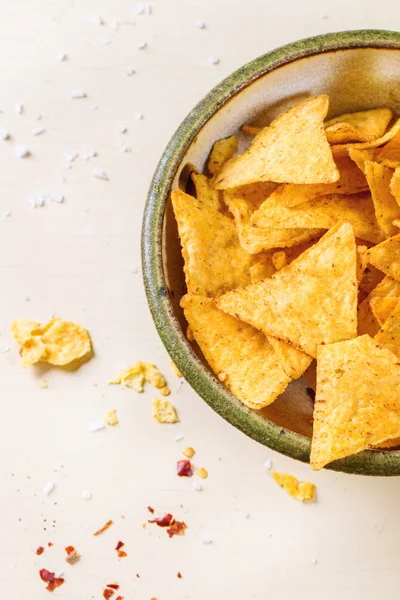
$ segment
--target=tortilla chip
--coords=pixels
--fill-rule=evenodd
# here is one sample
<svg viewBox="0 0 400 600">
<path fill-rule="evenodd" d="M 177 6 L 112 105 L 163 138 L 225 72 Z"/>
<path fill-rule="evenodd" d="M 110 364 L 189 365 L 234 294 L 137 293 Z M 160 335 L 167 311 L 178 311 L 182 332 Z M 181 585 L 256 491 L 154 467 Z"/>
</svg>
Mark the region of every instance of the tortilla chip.
<svg viewBox="0 0 400 600">
<path fill-rule="evenodd" d="M 371 194 L 375 209 L 376 219 L 386 238 L 396 234 L 396 228 L 393 224 L 392 221 L 400 216 L 400 207 L 391 193 L 389 187 L 393 172 L 392 170 L 375 162 L 370 161 L 365 164 L 366 177 L 371 191 Z"/>
<path fill-rule="evenodd" d="M 393 279 L 400 280 L 400 234 L 398 234 L 373 247 L 368 250 L 368 259 L 371 264 L 381 271 L 393 278 Z"/>
<path fill-rule="evenodd" d="M 243 124 L 240 129 L 244 133 L 245 133 L 256 136 L 263 128 L 257 126 L 253 126 L 248 124 Z"/>
<path fill-rule="evenodd" d="M 162 423 L 173 424 L 179 422 L 179 419 L 175 407 L 169 402 L 165 400 L 155 399 L 153 400 L 152 415 L 158 422 Z"/>
<path fill-rule="evenodd" d="M 370 263 L 365 270 L 362 278 L 359 284 L 359 288 L 368 295 L 372 292 L 384 278 L 386 275 L 372 265 Z"/>
<path fill-rule="evenodd" d="M 46 362 L 59 366 L 63 366 L 87 356 L 92 353 L 92 347 L 90 338 L 86 329 L 79 325 L 71 322 L 64 321 L 59 318 L 54 318 L 42 329 L 41 338 L 47 349 Z"/>
<path fill-rule="evenodd" d="M 332 154 L 323 129 L 323 120 L 328 110 L 329 100 L 327 95 L 321 95 L 306 100 L 297 104 L 279 116 L 267 127 L 262 130 L 254 139 L 249 149 L 245 152 L 227 162 L 216 177 L 215 184 L 216 189 L 226 189 L 260 181 L 273 181 L 279 183 L 294 183 L 298 184 L 329 183 L 338 180 L 339 176 Z"/>
<path fill-rule="evenodd" d="M 368 184 L 363 174 L 355 163 L 349 157 L 335 161 L 340 174 L 340 178 L 336 183 L 303 185 L 287 184 L 282 185 L 272 194 L 271 199 L 277 200 L 285 206 L 292 207 L 315 198 L 332 194 L 350 195 L 364 191 L 368 189 Z"/>
<path fill-rule="evenodd" d="M 365 163 L 369 161 L 373 161 L 376 153 L 376 149 L 365 149 L 349 148 L 348 152 L 349 156 L 355 163 L 360 170 L 365 174 Z M 343 159 L 337 159 L 340 160 L 345 160 Z"/>
<path fill-rule="evenodd" d="M 367 335 L 352 340 L 318 347 L 317 389 L 314 413 L 314 422 L 310 466 L 316 470 L 335 460 L 355 454 L 386 441 L 400 436 L 400 365 L 396 357 L 388 350 Z"/>
<path fill-rule="evenodd" d="M 197 203 L 196 203 L 201 209 L 215 211 L 220 211 L 221 207 L 220 197 L 220 193 L 213 188 L 211 180 L 204 175 L 193 172 L 191 178 L 195 186 Z"/>
<path fill-rule="evenodd" d="M 33 336 L 35 331 L 36 330 L 40 329 L 41 325 L 40 323 L 29 319 L 20 319 L 20 320 L 12 322 L 11 327 L 11 332 L 14 338 L 18 343 L 23 344 Z M 40 336 L 40 330 L 35 334 Z"/>
<path fill-rule="evenodd" d="M 376 342 L 384 346 L 399 358 L 400 358 L 400 306 L 398 303 L 395 308 L 384 323 L 381 329 L 375 337 Z"/>
<path fill-rule="evenodd" d="M 398 204 L 400 205 L 400 167 L 397 167 L 395 170 L 390 182 L 390 191 L 393 196 Z M 399 227 L 400 223 L 396 223 L 396 225 L 393 221 L 393 226 Z"/>
<path fill-rule="evenodd" d="M 368 141 L 368 137 L 360 132 L 354 127 L 348 123 L 338 123 L 329 126 L 325 128 L 326 137 L 330 145 L 343 144 L 351 142 L 364 142 Z"/>
<path fill-rule="evenodd" d="M 390 139 L 386 145 L 379 149 L 379 151 L 377 152 L 375 160 L 381 164 L 388 167 L 395 168 L 400 167 L 400 127 L 395 136 Z"/>
<path fill-rule="evenodd" d="M 213 146 L 211 151 L 210 156 L 208 163 L 208 170 L 211 175 L 215 175 L 225 163 L 237 153 L 238 149 L 238 139 L 235 135 L 227 138 L 216 141 Z"/>
<path fill-rule="evenodd" d="M 370 305 L 372 312 L 378 323 L 380 327 L 382 327 L 396 307 L 399 302 L 400 298 L 398 297 L 375 297 L 370 299 Z"/>
<path fill-rule="evenodd" d="M 268 338 L 248 325 L 220 311 L 212 300 L 196 296 L 186 295 L 181 302 L 185 315 L 196 341 L 200 347 L 207 361 L 220 381 L 239 399 L 249 408 L 260 409 L 271 404 L 284 390 L 292 378 L 286 374 L 293 369 L 292 364 L 283 365 L 281 356 L 276 353 Z M 302 353 L 297 352 L 298 359 L 303 361 L 303 372 L 312 360 Z M 302 374 L 299 370 L 298 377 Z"/>
<path fill-rule="evenodd" d="M 179 190 L 174 190 L 171 195 L 173 207 L 178 226 L 182 249 L 186 282 L 189 293 L 194 293 L 205 296 L 216 297 L 231 289 L 246 285 L 251 282 L 250 269 L 252 258 L 240 246 L 234 221 L 217 211 L 205 210 L 197 200 Z"/>
<path fill-rule="evenodd" d="M 367 252 L 369 247 L 362 245 L 357 245 L 357 262 L 356 266 L 357 270 L 357 280 L 359 284 L 361 282 L 365 271 L 368 264 L 368 256 Z"/>
<path fill-rule="evenodd" d="M 372 298 L 385 298 L 400 297 L 400 282 L 386 276 L 369 295 L 358 307 L 358 335 L 369 334 L 372 338 L 378 333 L 380 326 L 373 313 L 370 305 Z"/>
<path fill-rule="evenodd" d="M 348 221 L 353 225 L 356 237 L 375 243 L 382 241 L 383 236 L 377 224 L 373 205 L 369 191 L 354 195 L 331 195 L 317 198 L 293 207 L 285 207 L 278 201 L 274 199 L 274 194 L 254 213 L 251 219 L 252 224 L 261 228 L 266 226 L 283 228 L 304 227 L 329 229 L 339 222 L 344 220 Z"/>
<path fill-rule="evenodd" d="M 307 502 L 314 499 L 316 489 L 315 485 L 309 482 L 301 482 L 295 477 L 287 473 L 279 473 L 275 471 L 272 471 L 272 475 L 275 481 L 293 498 L 301 502 Z"/>
<path fill-rule="evenodd" d="M 306 250 L 316 243 L 316 240 L 311 240 L 285 249 L 284 251 L 277 251 L 274 249 L 259 253 L 255 258 L 255 263 L 250 267 L 251 279 L 251 283 L 255 283 L 262 280 L 270 277 L 278 270 L 284 266 L 283 263 L 285 260 L 287 265 L 297 258 Z"/>
<path fill-rule="evenodd" d="M 344 114 L 338 116 L 325 122 L 325 129 L 329 143 L 344 143 L 354 141 L 365 141 L 377 139 L 384 135 L 390 122 L 393 117 L 393 112 L 387 107 L 369 110 Z M 346 134 L 341 141 L 330 141 L 331 135 L 335 140 L 340 138 L 339 129 L 332 129 L 338 126 L 342 127 L 342 131 L 345 132 L 345 125 L 349 127 L 347 130 L 347 135 L 350 138 L 345 140 Z M 353 140 L 351 135 L 355 136 Z"/>
<path fill-rule="evenodd" d="M 217 306 L 222 310 L 248 323 L 265 334 L 276 337 L 315 357 L 318 344 L 351 339 L 357 335 L 357 292 L 356 269 L 356 247 L 353 227 L 348 223 L 339 223 L 298 258 L 268 279 L 239 290 L 233 290 L 218 299 Z"/>
<path fill-rule="evenodd" d="M 249 186 L 245 186 L 223 193 L 224 200 L 234 217 L 241 247 L 249 254 L 257 254 L 265 250 L 290 247 L 319 237 L 323 231 L 315 228 L 289 228 L 281 229 L 276 227 L 254 228 L 251 223 L 251 217 L 257 207 L 254 198 L 250 200 L 248 194 L 243 196 L 242 190 Z M 261 204 L 259 194 L 257 197 L 258 206 Z"/>
<path fill-rule="evenodd" d="M 350 148 L 362 149 L 370 149 L 377 148 L 384 145 L 397 135 L 400 130 L 400 119 L 398 119 L 390 129 L 380 137 L 374 140 L 358 143 L 353 143 L 341 144 L 335 145 L 331 147 L 332 152 L 335 159 L 347 156 Z"/>
</svg>

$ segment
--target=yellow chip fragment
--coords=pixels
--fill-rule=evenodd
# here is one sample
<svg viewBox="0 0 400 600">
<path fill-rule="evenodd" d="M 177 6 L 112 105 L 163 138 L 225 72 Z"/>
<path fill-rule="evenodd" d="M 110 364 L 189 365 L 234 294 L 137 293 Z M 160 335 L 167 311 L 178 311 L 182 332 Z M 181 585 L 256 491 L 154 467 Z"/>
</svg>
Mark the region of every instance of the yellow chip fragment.
<svg viewBox="0 0 400 600">
<path fill-rule="evenodd" d="M 261 181 L 273 181 L 279 183 L 288 183 L 305 184 L 334 182 L 340 177 L 332 157 L 332 153 L 324 132 L 323 122 L 328 110 L 329 100 L 327 95 L 320 95 L 306 100 L 295 105 L 280 115 L 267 127 L 261 130 L 254 139 L 249 149 L 241 155 L 231 159 L 224 165 L 215 178 L 215 187 L 220 190 Z"/>
<path fill-rule="evenodd" d="M 271 259 L 276 271 L 278 271 L 284 267 L 287 263 L 288 262 L 286 253 L 283 251 L 277 251 L 272 254 L 272 258 Z"/>
<path fill-rule="evenodd" d="M 48 381 L 45 379 L 41 379 L 39 383 L 39 387 L 42 389 L 44 389 L 48 387 Z"/>
<path fill-rule="evenodd" d="M 393 172 L 392 170 L 376 162 L 365 162 L 365 173 L 370 189 L 373 202 L 375 208 L 376 220 L 383 233 L 386 238 L 390 237 L 396 233 L 396 228 L 393 224 L 393 220 L 400 217 L 400 207 L 391 193 L 389 187 Z M 367 240 L 372 242 L 375 240 Z"/>
<path fill-rule="evenodd" d="M 171 424 L 179 422 L 179 419 L 177 415 L 176 410 L 170 402 L 156 398 L 153 401 L 152 415 L 158 422 L 163 423 Z"/>
<path fill-rule="evenodd" d="M 231 291 L 219 298 L 216 303 L 220 309 L 260 330 L 267 335 L 273 336 L 296 347 L 311 356 L 316 357 L 317 346 L 322 343 L 351 339 L 357 335 L 357 304 L 356 249 L 354 231 L 350 223 L 340 223 L 334 227 L 314 245 L 302 254 L 290 264 L 276 273 L 270 278 L 241 289 Z"/>
<path fill-rule="evenodd" d="M 40 323 L 29 319 L 21 319 L 16 321 L 12 322 L 11 327 L 11 332 L 14 338 L 18 343 L 23 344 L 32 337 L 34 331 L 40 329 L 41 325 Z M 39 331 L 36 335 L 40 335 Z"/>
<path fill-rule="evenodd" d="M 156 366 L 153 364 L 141 361 L 138 361 L 136 364 L 120 372 L 118 376 L 108 381 L 108 384 L 112 384 L 121 385 L 125 387 L 133 388 L 136 392 L 141 393 L 143 392 L 145 383 L 149 383 L 161 390 L 165 388 L 169 391 L 163 376 Z"/>
<path fill-rule="evenodd" d="M 41 361 L 43 362 L 47 362 L 48 353 L 46 345 L 43 342 L 40 336 L 33 336 L 24 342 L 20 349 L 21 359 L 21 363 L 25 369 L 29 366 Z"/>
<path fill-rule="evenodd" d="M 301 502 L 307 502 L 314 499 L 316 489 L 315 485 L 309 482 L 301 482 L 293 475 L 286 473 L 279 473 L 273 470 L 272 475 L 275 481 L 293 498 Z"/>
<path fill-rule="evenodd" d="M 116 426 L 119 422 L 116 413 L 116 408 L 112 408 L 108 410 L 104 416 L 104 423 L 109 426 Z"/>
<path fill-rule="evenodd" d="M 227 161 L 231 158 L 237 153 L 238 149 L 238 139 L 235 135 L 227 138 L 216 141 L 213 146 L 211 151 L 210 156 L 208 163 L 208 170 L 211 175 L 215 175 Z"/>
<path fill-rule="evenodd" d="M 311 456 L 311 465 L 313 469 L 318 470 L 335 460 L 358 453 L 371 447 L 400 436 L 400 363 L 394 354 L 366 334 L 353 340 L 318 346 L 317 388 L 315 401 L 313 433 Z"/>
</svg>

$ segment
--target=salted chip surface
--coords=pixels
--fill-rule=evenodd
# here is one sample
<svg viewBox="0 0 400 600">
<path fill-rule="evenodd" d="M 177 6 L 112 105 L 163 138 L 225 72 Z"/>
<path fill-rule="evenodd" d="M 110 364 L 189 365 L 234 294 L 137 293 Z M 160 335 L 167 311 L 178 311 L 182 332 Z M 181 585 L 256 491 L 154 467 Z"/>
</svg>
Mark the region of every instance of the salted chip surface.
<svg viewBox="0 0 400 600">
<path fill-rule="evenodd" d="M 400 166 L 395 169 L 395 170 L 391 179 L 390 184 L 390 189 L 391 193 L 396 200 L 396 201 L 400 206 Z M 396 225 L 397 227 L 400 225 Z"/>
<path fill-rule="evenodd" d="M 210 155 L 208 163 L 208 170 L 211 175 L 215 175 L 227 161 L 231 158 L 237 153 L 238 149 L 238 139 L 235 135 L 227 138 L 216 141 L 213 146 Z"/>
<path fill-rule="evenodd" d="M 398 303 L 394 309 L 383 324 L 382 327 L 375 337 L 376 342 L 387 348 L 397 356 L 397 358 L 400 358 L 400 306 Z"/>
<path fill-rule="evenodd" d="M 46 361 L 51 364 L 61 366 L 66 365 L 76 360 L 81 359 L 88 355 L 92 352 L 92 347 L 89 335 L 85 328 L 77 324 L 63 320 L 59 318 L 54 318 L 42 329 L 41 340 L 45 345 L 47 350 Z"/>
<path fill-rule="evenodd" d="M 155 398 L 153 401 L 152 410 L 152 415 L 158 422 L 163 423 L 171 424 L 179 422 L 179 419 L 175 407 L 168 401 Z"/>
<path fill-rule="evenodd" d="M 375 297 L 370 300 L 370 305 L 372 312 L 380 327 L 386 322 L 388 318 L 395 309 L 400 301 L 400 297 Z"/>
<path fill-rule="evenodd" d="M 369 249 L 367 254 L 369 262 L 381 271 L 395 279 L 400 280 L 400 234 L 398 234 Z"/>
<path fill-rule="evenodd" d="M 144 390 L 145 383 L 149 383 L 161 390 L 167 387 L 165 379 L 159 370 L 154 364 L 141 361 L 138 361 L 136 364 L 120 372 L 118 376 L 108 381 L 108 384 L 112 384 L 121 385 L 125 387 L 133 388 L 137 392 L 141 394 Z"/>
<path fill-rule="evenodd" d="M 250 270 L 252 259 L 250 255 L 244 251 L 240 244 L 234 221 L 228 217 L 216 211 L 204 210 L 195 199 L 179 190 L 174 190 L 171 195 L 174 212 L 177 221 L 182 250 L 187 288 L 189 293 L 212 297 L 216 297 L 229 290 L 238 287 L 247 285 L 251 281 Z"/>
<path fill-rule="evenodd" d="M 311 455 L 311 467 L 317 471 L 334 460 L 346 457 L 400 436 L 400 363 L 394 354 L 367 335 L 355 339 L 337 343 L 319 346 L 317 361 L 317 382 Z"/>
<path fill-rule="evenodd" d="M 29 319 L 21 319 L 16 321 L 12 322 L 11 327 L 11 332 L 14 338 L 18 343 L 23 344 L 32 337 L 34 331 L 40 329 L 41 325 L 40 323 Z"/>
<path fill-rule="evenodd" d="M 375 298 L 395 298 L 400 297 L 400 282 L 386 276 L 370 293 L 360 304 L 358 308 L 358 335 L 369 334 L 372 338 L 377 334 L 380 328 L 380 324 L 375 317 L 371 307 L 371 301 Z"/>
<path fill-rule="evenodd" d="M 251 222 L 257 227 L 274 226 L 282 228 L 305 227 L 329 229 L 339 222 L 344 220 L 348 221 L 353 225 L 356 236 L 364 240 L 374 243 L 378 243 L 383 240 L 383 235 L 377 223 L 373 204 L 369 191 L 354 195 L 330 195 L 316 198 L 292 207 L 284 206 L 272 196 L 252 215 Z"/>
<path fill-rule="evenodd" d="M 353 226 L 349 223 L 339 223 L 289 265 L 283 268 L 270 278 L 242 289 L 229 292 L 217 300 L 217 306 L 222 310 L 248 323 L 265 334 L 270 335 L 289 343 L 311 356 L 316 357 L 317 346 L 322 343 L 328 343 L 354 338 L 357 334 L 357 311 L 356 246 Z"/>
<path fill-rule="evenodd" d="M 333 183 L 301 185 L 291 184 L 284 184 L 278 187 L 276 191 L 272 194 L 271 199 L 276 200 L 285 206 L 292 207 L 315 198 L 332 194 L 338 194 L 349 195 L 358 193 L 368 189 L 368 184 L 363 173 L 352 159 L 346 157 L 335 161 L 339 171 L 340 177 L 338 181 Z"/>
<path fill-rule="evenodd" d="M 392 177 L 393 171 L 389 168 L 372 161 L 365 164 L 365 171 L 375 209 L 376 219 L 378 224 L 386 238 L 396 234 L 397 230 L 392 221 L 400 217 L 400 207 L 391 193 L 390 188 L 390 182 Z"/>
<path fill-rule="evenodd" d="M 249 149 L 242 154 L 229 160 L 217 175 L 215 179 L 215 187 L 219 189 L 226 189 L 260 181 L 273 181 L 279 183 L 288 183 L 305 184 L 334 182 L 339 179 L 339 174 L 333 159 L 331 150 L 324 133 L 323 122 L 328 110 L 329 100 L 328 95 L 320 95 L 306 100 L 295 105 L 280 115 L 267 127 L 262 130 L 254 139 Z"/>
<path fill-rule="evenodd" d="M 336 158 L 345 157 L 348 153 L 350 148 L 362 149 L 372 149 L 377 148 L 386 144 L 397 135 L 400 131 L 400 119 L 398 119 L 390 129 L 377 139 L 364 142 L 356 143 L 358 142 L 352 142 L 344 144 L 338 144 L 331 147 L 333 155 Z"/>
<path fill-rule="evenodd" d="M 272 475 L 277 484 L 281 486 L 291 497 L 301 502 L 306 502 L 314 499 L 316 489 L 315 485 L 309 482 L 301 482 L 294 476 L 287 473 L 279 473 L 273 470 Z"/>
<path fill-rule="evenodd" d="M 330 143 L 344 143 L 354 141 L 363 141 L 374 140 L 384 135 L 390 122 L 393 117 L 393 113 L 391 109 L 384 107 L 375 109 L 343 114 L 336 117 L 325 122 L 326 134 Z M 335 131 L 334 127 L 339 125 L 341 126 L 345 125 L 349 126 L 348 133 L 349 139 L 344 139 L 340 140 L 340 135 L 335 136 L 334 132 L 338 132 L 338 127 Z M 334 140 L 339 139 L 339 141 L 331 141 L 331 136 Z M 353 140 L 351 135 L 356 136 Z"/>
<path fill-rule="evenodd" d="M 220 381 L 239 399 L 247 406 L 254 409 L 260 409 L 272 403 L 285 389 L 292 379 L 291 375 L 295 372 L 298 378 L 311 362 L 311 358 L 293 349 L 292 362 L 285 362 L 281 354 L 276 352 L 269 338 L 250 326 L 219 310 L 213 301 L 203 297 L 186 295 L 181 302 L 187 320 L 197 342 L 210 366 Z"/>
<path fill-rule="evenodd" d="M 399 129 L 393 137 L 377 152 L 375 160 L 381 164 L 388 167 L 396 168 L 400 166 L 400 126 Z"/>
</svg>

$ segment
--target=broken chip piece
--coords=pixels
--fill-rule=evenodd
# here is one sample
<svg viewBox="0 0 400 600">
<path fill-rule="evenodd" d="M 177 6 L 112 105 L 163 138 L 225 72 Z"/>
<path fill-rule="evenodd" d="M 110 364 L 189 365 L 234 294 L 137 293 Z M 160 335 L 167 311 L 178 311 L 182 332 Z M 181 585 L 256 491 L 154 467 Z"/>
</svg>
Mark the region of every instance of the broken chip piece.
<svg viewBox="0 0 400 600">
<path fill-rule="evenodd" d="M 215 175 L 228 160 L 234 156 L 238 150 L 238 139 L 235 135 L 227 138 L 216 141 L 213 146 L 210 155 L 208 163 L 208 170 L 211 175 Z"/>
<path fill-rule="evenodd" d="M 171 424 L 179 422 L 176 410 L 173 405 L 169 402 L 165 400 L 161 400 L 156 398 L 153 401 L 152 415 L 158 422 Z"/>
<path fill-rule="evenodd" d="M 136 364 L 121 371 L 117 377 L 108 381 L 109 385 L 115 384 L 120 386 L 132 388 L 137 392 L 141 394 L 144 390 L 145 383 L 149 383 L 161 390 L 165 388 L 168 389 L 164 377 L 154 364 L 138 361 Z"/>
<path fill-rule="evenodd" d="M 287 473 L 279 473 L 273 470 L 272 475 L 275 481 L 293 498 L 301 502 L 307 502 L 314 499 L 316 489 L 315 485 L 309 482 L 301 482 L 294 476 Z"/>
<path fill-rule="evenodd" d="M 119 422 L 116 414 L 116 410 L 115 408 L 111 408 L 105 413 L 104 418 L 104 423 L 109 426 L 116 426 Z"/>
</svg>

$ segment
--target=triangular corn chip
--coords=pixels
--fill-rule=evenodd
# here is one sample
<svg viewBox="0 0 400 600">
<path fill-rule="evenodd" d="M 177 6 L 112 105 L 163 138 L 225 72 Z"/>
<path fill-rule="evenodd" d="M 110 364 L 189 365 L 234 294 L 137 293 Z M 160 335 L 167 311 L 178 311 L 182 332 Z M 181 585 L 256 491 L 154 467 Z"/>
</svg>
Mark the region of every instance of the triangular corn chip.
<svg viewBox="0 0 400 600">
<path fill-rule="evenodd" d="M 358 335 L 369 334 L 372 338 L 378 333 L 380 326 L 372 311 L 370 303 L 373 298 L 387 298 L 400 297 L 400 282 L 386 276 L 370 293 L 361 303 L 358 308 Z"/>
<path fill-rule="evenodd" d="M 327 138 L 330 143 L 344 143 L 352 141 L 363 141 L 374 140 L 383 136 L 393 116 L 391 109 L 385 107 L 369 110 L 343 114 L 336 117 L 325 122 Z M 339 127 L 335 131 L 333 128 L 339 125 L 341 126 L 346 125 L 350 127 L 347 130 L 347 135 L 351 135 L 356 136 L 354 140 L 350 138 L 346 140 L 345 136 L 341 142 L 339 133 L 338 135 Z M 340 141 L 331 141 L 330 136 Z M 341 129 L 344 133 L 344 128 Z"/>
<path fill-rule="evenodd" d="M 367 252 L 369 247 L 362 245 L 357 245 L 357 280 L 359 284 L 361 282 L 365 271 L 368 264 L 368 256 Z"/>
<path fill-rule="evenodd" d="M 272 181 L 280 183 L 295 183 L 299 184 L 326 183 L 337 181 L 339 175 L 332 154 L 323 129 L 323 120 L 327 112 L 329 103 L 328 95 L 321 95 L 309 99 L 297 104 L 279 116 L 266 128 L 261 131 L 255 138 L 247 151 L 227 162 L 216 177 L 214 186 L 222 190 L 260 181 Z"/>
<path fill-rule="evenodd" d="M 222 310 L 250 324 L 267 335 L 271 335 L 291 344 L 315 358 L 318 344 L 351 339 L 357 335 L 357 292 L 356 269 L 356 248 L 354 231 L 350 223 L 339 223 L 323 236 L 320 241 L 307 250 L 298 258 L 268 279 L 239 290 L 233 290 L 218 299 L 217 306 Z"/>
<path fill-rule="evenodd" d="M 215 175 L 225 163 L 237 153 L 238 149 L 238 138 L 235 136 L 231 136 L 231 137 L 219 140 L 215 142 L 212 148 L 209 159 L 208 164 L 208 170 L 211 175 Z"/>
<path fill-rule="evenodd" d="M 359 288 L 367 295 L 371 293 L 378 285 L 384 279 L 385 275 L 384 273 L 374 267 L 373 265 L 369 264 L 365 270 L 362 278 L 359 282 Z"/>
<path fill-rule="evenodd" d="M 398 303 L 384 323 L 381 329 L 375 337 L 376 342 L 386 347 L 398 357 L 396 358 L 400 358 L 400 306 Z"/>
<path fill-rule="evenodd" d="M 396 201 L 400 206 L 400 167 L 397 167 L 395 170 L 390 182 L 390 190 L 392 194 L 396 200 Z M 397 227 L 400 225 L 396 225 Z"/>
<path fill-rule="evenodd" d="M 250 326 L 228 315 L 217 308 L 212 300 L 198 296 L 186 295 L 181 302 L 185 315 L 195 339 L 202 351 L 207 361 L 220 381 L 238 398 L 247 406 L 256 409 L 260 409 L 272 403 L 285 389 L 292 378 L 288 373 L 293 373 L 293 367 L 290 361 L 285 361 L 281 353 L 277 353 L 267 337 Z M 297 351 L 298 358 L 303 361 L 303 370 L 298 370 L 297 378 L 302 374 L 312 360 L 304 354 Z"/>
<path fill-rule="evenodd" d="M 325 130 L 327 141 L 332 145 L 339 144 L 343 144 L 351 142 L 364 142 L 368 141 L 368 137 L 361 133 L 356 128 L 351 125 L 347 123 L 336 123 L 336 124 L 328 126 Z"/>
<path fill-rule="evenodd" d="M 395 168 L 400 166 L 400 130 L 391 138 L 386 145 L 379 149 L 379 151 L 377 152 L 375 160 L 381 164 L 390 167 Z"/>
<path fill-rule="evenodd" d="M 292 207 L 315 198 L 332 194 L 349 195 L 358 193 L 368 189 L 368 185 L 365 177 L 356 164 L 348 157 L 335 162 L 340 174 L 340 178 L 336 183 L 303 185 L 288 184 L 284 184 L 278 187 L 276 191 L 272 194 L 271 198 L 278 201 L 285 206 Z"/>
<path fill-rule="evenodd" d="M 378 269 L 394 279 L 400 280 L 400 234 L 398 234 L 369 249 L 367 254 L 368 254 L 368 261 Z"/>
<path fill-rule="evenodd" d="M 375 149 L 365 149 L 349 148 L 348 152 L 349 156 L 355 163 L 361 171 L 365 174 L 365 163 L 369 161 L 373 161 L 377 150 Z M 345 159 L 337 159 L 337 161 L 343 160 Z"/>
<path fill-rule="evenodd" d="M 214 189 L 212 185 L 211 180 L 207 177 L 205 175 L 193 172 L 191 178 L 195 187 L 197 202 L 198 206 L 207 210 L 220 211 L 221 207 L 220 196 L 220 192 Z"/>
<path fill-rule="evenodd" d="M 306 250 L 316 243 L 316 240 L 312 240 L 291 247 L 279 250 L 274 249 L 259 253 L 255 258 L 256 262 L 250 267 L 251 279 L 251 283 L 255 283 L 262 280 L 271 277 L 276 272 L 297 258 Z"/>
<path fill-rule="evenodd" d="M 317 361 L 317 387 L 314 414 L 313 436 L 310 462 L 313 469 L 318 470 L 332 461 L 352 455 L 393 438 L 400 436 L 400 365 L 396 356 L 367 335 L 349 341 L 319 346 Z"/>
<path fill-rule="evenodd" d="M 400 207 L 391 193 L 389 187 L 393 172 L 391 169 L 372 161 L 365 164 L 365 173 L 370 188 L 371 194 L 375 209 L 375 213 L 378 224 L 385 236 L 387 238 L 395 234 L 397 230 L 392 221 L 400 216 Z"/>
<path fill-rule="evenodd" d="M 379 324 L 380 327 L 382 327 L 396 307 L 400 300 L 400 297 L 375 297 L 370 299 L 370 306 L 373 314 Z"/>
<path fill-rule="evenodd" d="M 253 214 L 251 221 L 256 227 L 278 227 L 283 228 L 304 227 L 329 229 L 342 220 L 348 221 L 353 225 L 356 237 L 375 243 L 382 241 L 383 236 L 377 224 L 373 205 L 369 191 L 354 195 L 331 195 L 317 198 L 293 207 L 285 207 L 272 196 L 261 205 L 260 209 Z"/>
<path fill-rule="evenodd" d="M 205 296 L 215 297 L 231 289 L 246 285 L 251 282 L 250 269 L 253 260 L 240 246 L 234 221 L 226 216 L 216 211 L 205 209 L 201 202 L 179 190 L 174 190 L 171 195 L 173 207 L 178 227 L 184 261 L 184 268 L 187 286 L 189 293 L 196 293 Z"/>
<path fill-rule="evenodd" d="M 357 143 L 338 144 L 331 147 L 332 152 L 335 159 L 347 156 L 350 148 L 363 149 L 368 149 L 377 148 L 384 145 L 397 135 L 400 131 L 400 119 L 398 119 L 390 129 L 383 135 L 377 139 L 365 142 Z"/>
</svg>

